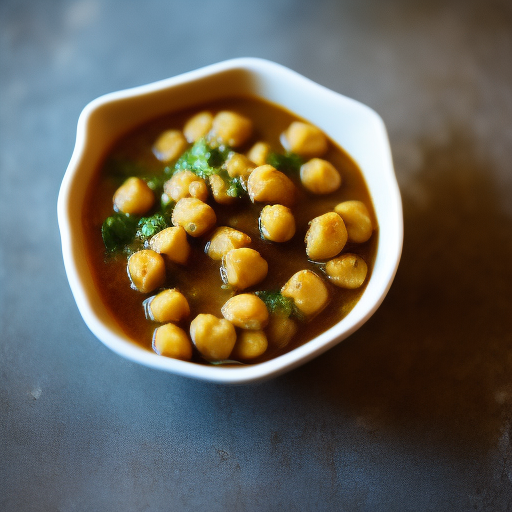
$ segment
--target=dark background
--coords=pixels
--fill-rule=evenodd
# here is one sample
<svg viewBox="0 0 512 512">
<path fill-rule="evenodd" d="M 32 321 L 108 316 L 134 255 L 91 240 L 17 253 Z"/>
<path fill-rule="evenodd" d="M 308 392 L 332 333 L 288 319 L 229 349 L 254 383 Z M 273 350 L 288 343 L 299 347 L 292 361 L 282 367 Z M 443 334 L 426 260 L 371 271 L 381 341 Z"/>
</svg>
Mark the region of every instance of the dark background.
<svg viewBox="0 0 512 512">
<path fill-rule="evenodd" d="M 11 511 L 308 510 L 357 511 L 512 510 L 512 297 L 512 3 L 508 1 L 318 0 L 314 1 L 98 0 L 54 1 L 0 0 L 0 510 Z M 397 277 L 382 307 L 362 329 L 332 350 L 302 368 L 263 384 L 235 388 L 198 382 L 152 370 L 124 360 L 104 347 L 87 329 L 76 308 L 64 273 L 56 215 L 58 188 L 73 150 L 77 119 L 85 104 L 101 94 L 154 81 L 239 55 L 261 57 L 279 62 L 334 90 L 368 104 L 382 116 L 387 126 L 404 203 L 405 246 Z"/>
</svg>

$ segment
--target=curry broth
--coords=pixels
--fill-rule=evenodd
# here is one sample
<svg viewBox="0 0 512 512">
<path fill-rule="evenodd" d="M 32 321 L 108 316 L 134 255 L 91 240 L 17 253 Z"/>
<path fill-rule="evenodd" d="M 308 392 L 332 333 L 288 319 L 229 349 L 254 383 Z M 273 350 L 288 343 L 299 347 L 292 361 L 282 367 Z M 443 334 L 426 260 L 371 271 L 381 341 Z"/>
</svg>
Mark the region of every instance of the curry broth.
<svg viewBox="0 0 512 512">
<path fill-rule="evenodd" d="M 165 166 L 155 158 L 152 152 L 152 145 L 160 133 L 169 129 L 180 129 L 192 115 L 202 110 L 233 110 L 253 120 L 254 132 L 248 143 L 237 150 L 244 154 L 255 141 L 263 140 L 271 145 L 274 152 L 284 152 L 279 140 L 281 133 L 294 121 L 302 119 L 277 106 L 259 99 L 244 97 L 218 101 L 162 117 L 143 125 L 124 136 L 112 148 L 88 189 L 83 215 L 83 222 L 87 243 L 87 254 L 93 277 L 104 303 L 128 336 L 143 347 L 152 350 L 153 331 L 159 324 L 146 319 L 142 302 L 155 293 L 143 294 L 131 288 L 126 266 L 126 255 L 107 256 L 101 234 L 101 224 L 112 212 L 112 195 L 127 176 L 111 172 L 108 162 L 114 159 L 132 162 L 140 175 L 162 174 Z M 298 201 L 292 209 L 296 222 L 296 234 L 289 242 L 277 243 L 262 240 L 259 230 L 258 219 L 263 203 L 252 204 L 247 196 L 229 206 L 216 204 L 210 196 L 208 203 L 216 210 L 217 226 L 230 226 L 248 234 L 252 240 L 250 247 L 258 251 L 269 264 L 268 276 L 261 282 L 243 292 L 262 290 L 279 290 L 296 271 L 310 269 L 323 277 L 322 265 L 309 262 L 305 250 L 304 238 L 311 219 L 332 210 L 338 203 L 348 200 L 361 200 L 368 207 L 374 226 L 377 226 L 374 209 L 363 176 L 354 161 L 340 148 L 330 141 L 329 151 L 322 157 L 331 162 L 341 174 L 343 182 L 339 190 L 327 195 L 316 195 L 308 192 L 302 185 L 298 176 L 287 175 L 294 181 L 299 193 Z M 191 311 L 190 320 L 200 313 L 210 313 L 221 318 L 221 307 L 234 293 L 222 286 L 220 263 L 209 258 L 204 251 L 210 233 L 200 238 L 188 237 L 192 252 L 186 266 L 167 263 L 166 287 L 179 289 L 187 298 Z M 327 308 L 309 322 L 301 324 L 293 340 L 285 349 L 276 350 L 270 342 L 266 353 L 251 363 L 262 362 L 301 345 L 334 325 L 349 313 L 362 294 L 370 276 L 376 254 L 378 233 L 375 229 L 370 240 L 362 244 L 347 243 L 342 253 L 352 252 L 361 256 L 368 263 L 368 275 L 363 286 L 355 290 L 347 290 L 333 286 L 324 278 L 330 292 L 331 300 Z M 194 362 L 204 362 L 198 354 L 194 353 Z M 186 331 L 189 327 L 179 323 Z"/>
</svg>

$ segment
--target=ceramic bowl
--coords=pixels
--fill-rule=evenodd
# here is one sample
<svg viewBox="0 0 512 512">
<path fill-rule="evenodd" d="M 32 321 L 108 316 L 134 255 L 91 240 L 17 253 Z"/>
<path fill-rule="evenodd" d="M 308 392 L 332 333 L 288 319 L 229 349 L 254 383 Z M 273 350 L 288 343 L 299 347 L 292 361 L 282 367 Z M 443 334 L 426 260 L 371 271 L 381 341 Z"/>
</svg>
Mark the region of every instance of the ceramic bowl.
<svg viewBox="0 0 512 512">
<path fill-rule="evenodd" d="M 278 64 L 256 58 L 242 58 L 222 62 L 171 78 L 131 89 L 105 95 L 89 103 L 82 112 L 78 122 L 76 144 L 61 186 L 58 202 L 58 216 L 65 267 L 71 289 L 82 317 L 90 329 L 105 345 L 126 358 L 150 367 L 189 377 L 220 383 L 235 384 L 254 382 L 274 377 L 307 362 L 340 342 L 364 324 L 379 307 L 390 287 L 395 275 L 401 254 L 403 235 L 403 219 L 400 195 L 393 167 L 390 148 L 384 124 L 380 117 L 367 106 L 332 91 Z M 81 217 L 87 186 L 113 142 L 135 127 L 158 116 L 224 97 L 252 95 L 280 105 L 316 125 L 351 155 L 362 171 L 370 191 L 379 224 L 379 244 L 374 268 L 366 289 L 358 303 L 344 319 L 328 330 L 307 343 L 285 354 L 263 363 L 237 367 L 206 366 L 163 357 L 141 347 L 129 339 L 106 309 L 94 284 L 86 258 L 85 241 Z"/>
</svg>

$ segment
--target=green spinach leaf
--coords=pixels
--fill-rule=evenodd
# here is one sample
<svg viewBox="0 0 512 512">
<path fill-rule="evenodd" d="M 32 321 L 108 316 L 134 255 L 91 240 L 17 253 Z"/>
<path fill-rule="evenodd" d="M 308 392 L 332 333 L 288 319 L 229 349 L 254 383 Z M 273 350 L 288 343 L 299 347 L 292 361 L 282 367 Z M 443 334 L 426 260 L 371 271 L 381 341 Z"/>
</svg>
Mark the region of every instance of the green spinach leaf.
<svg viewBox="0 0 512 512">
<path fill-rule="evenodd" d="M 284 296 L 278 291 L 256 291 L 255 293 L 265 304 L 270 313 L 277 313 L 288 317 L 293 315 L 297 317 L 302 316 L 295 306 L 293 299 Z"/>
<path fill-rule="evenodd" d="M 207 178 L 212 175 L 218 174 L 221 166 L 229 153 L 229 148 L 213 148 L 209 146 L 205 138 L 201 138 L 188 150 L 179 158 L 175 165 L 175 171 L 182 170 L 189 170 L 193 172 L 201 178 Z"/>
<path fill-rule="evenodd" d="M 142 217 L 139 221 L 137 225 L 137 229 L 136 236 L 143 241 L 146 241 L 159 232 L 168 227 L 168 223 L 163 214 L 157 213 L 150 217 Z"/>
<path fill-rule="evenodd" d="M 226 181 L 227 181 L 228 187 L 226 194 L 231 197 L 235 197 L 237 198 L 241 197 L 247 193 L 245 188 L 240 177 L 231 178 L 229 176 Z"/>
<path fill-rule="evenodd" d="M 304 162 L 304 159 L 298 155 L 294 153 L 278 154 L 280 153 L 271 152 L 267 158 L 267 163 L 271 165 L 277 169 L 283 172 L 299 172 L 301 167 Z"/>
<path fill-rule="evenodd" d="M 105 220 L 102 225 L 101 232 L 104 244 L 108 252 L 112 252 L 124 249 L 126 245 L 131 243 L 135 237 L 137 225 L 137 219 L 131 216 L 119 213 L 116 213 Z"/>
</svg>

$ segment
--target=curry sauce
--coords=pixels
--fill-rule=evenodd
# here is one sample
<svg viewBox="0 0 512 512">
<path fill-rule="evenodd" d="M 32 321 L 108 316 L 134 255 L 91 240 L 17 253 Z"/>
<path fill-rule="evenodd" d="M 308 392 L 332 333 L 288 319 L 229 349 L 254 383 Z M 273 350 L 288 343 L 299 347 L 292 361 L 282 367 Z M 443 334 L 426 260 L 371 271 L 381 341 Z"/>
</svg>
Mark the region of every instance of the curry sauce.
<svg viewBox="0 0 512 512">
<path fill-rule="evenodd" d="M 333 165 L 342 177 L 342 184 L 335 192 L 324 194 L 312 194 L 302 184 L 298 173 L 286 172 L 295 185 L 298 194 L 291 210 L 295 218 L 296 232 L 290 241 L 277 243 L 266 240 L 262 237 L 258 220 L 265 203 L 253 202 L 245 195 L 232 204 L 217 204 L 210 195 L 206 202 L 215 210 L 217 226 L 228 226 L 247 234 L 251 239 L 250 248 L 256 250 L 268 263 L 268 273 L 263 280 L 242 292 L 279 291 L 292 275 L 301 270 L 311 270 L 323 279 L 329 291 L 329 302 L 326 308 L 313 318 L 296 319 L 298 330 L 286 347 L 280 347 L 269 340 L 268 348 L 262 355 L 249 362 L 257 364 L 300 346 L 336 324 L 349 313 L 361 296 L 370 277 L 377 250 L 378 232 L 374 209 L 363 175 L 357 165 L 345 151 L 329 139 L 327 152 L 321 157 Z M 217 101 L 184 111 L 163 116 L 139 127 L 122 137 L 111 149 L 89 187 L 83 213 L 83 225 L 87 240 L 87 256 L 94 280 L 105 305 L 128 336 L 143 347 L 152 350 L 154 330 L 159 324 L 148 319 L 142 302 L 158 292 L 142 293 L 132 287 L 127 272 L 127 255 L 122 252 L 107 253 L 102 236 L 102 224 L 113 212 L 112 197 L 126 178 L 135 175 L 143 179 L 164 178 L 175 163 L 163 163 L 156 158 L 152 148 L 159 135 L 167 129 L 181 130 L 190 117 L 201 111 L 216 113 L 222 111 L 235 112 L 252 120 L 253 130 L 249 140 L 235 150 L 245 155 L 256 141 L 266 141 L 275 153 L 284 153 L 281 136 L 291 123 L 303 120 L 276 105 L 251 97 L 241 97 Z M 313 262 L 308 259 L 304 240 L 311 220 L 328 212 L 332 212 L 339 202 L 356 200 L 364 203 L 368 209 L 374 229 L 371 239 L 362 243 L 346 243 L 341 253 L 353 253 L 361 257 L 368 266 L 368 274 L 363 285 L 356 289 L 346 289 L 333 285 L 325 274 L 325 261 Z M 211 236 L 211 231 L 199 237 L 187 236 L 191 252 L 186 264 L 182 265 L 166 261 L 165 288 L 176 288 L 187 298 L 190 308 L 190 319 L 177 324 L 187 333 L 191 320 L 201 313 L 209 313 L 222 319 L 221 308 L 237 291 L 224 282 L 221 275 L 221 263 L 208 257 L 204 250 Z M 208 364 L 195 349 L 191 360 Z M 160 208 L 158 199 L 152 212 Z"/>
</svg>

